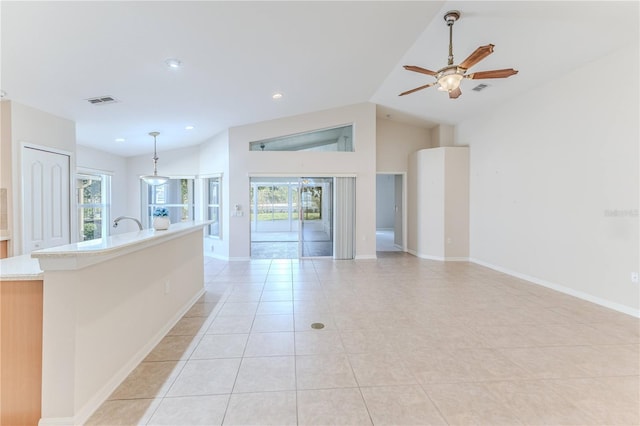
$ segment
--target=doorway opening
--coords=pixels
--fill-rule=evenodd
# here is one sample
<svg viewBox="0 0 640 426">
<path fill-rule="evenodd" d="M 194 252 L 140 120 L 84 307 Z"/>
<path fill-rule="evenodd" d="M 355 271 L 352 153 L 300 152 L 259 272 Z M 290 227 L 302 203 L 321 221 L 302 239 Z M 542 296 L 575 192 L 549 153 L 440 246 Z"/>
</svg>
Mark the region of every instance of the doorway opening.
<svg viewBox="0 0 640 426">
<path fill-rule="evenodd" d="M 333 257 L 333 177 L 252 177 L 250 181 L 251 213 L 251 258 L 262 259 L 268 258 L 293 259 L 304 257 Z"/>
<path fill-rule="evenodd" d="M 376 252 L 397 252 L 404 251 L 404 199 L 403 195 L 404 179 L 404 174 L 377 174 L 376 179 Z"/>
</svg>

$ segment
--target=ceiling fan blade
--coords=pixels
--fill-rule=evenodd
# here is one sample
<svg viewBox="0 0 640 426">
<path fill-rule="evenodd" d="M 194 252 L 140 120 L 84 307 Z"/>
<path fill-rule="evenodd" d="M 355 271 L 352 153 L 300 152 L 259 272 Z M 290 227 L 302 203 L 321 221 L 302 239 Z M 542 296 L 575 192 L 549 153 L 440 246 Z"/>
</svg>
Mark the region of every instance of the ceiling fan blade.
<svg viewBox="0 0 640 426">
<path fill-rule="evenodd" d="M 494 45 L 488 44 L 489 45 L 482 46 L 478 48 L 458 66 L 462 67 L 460 68 L 468 69 L 489 55 L 493 52 Z"/>
<path fill-rule="evenodd" d="M 435 76 L 437 73 L 434 71 L 429 70 L 418 66 L 406 65 L 403 67 L 407 70 L 416 72 L 433 76 Z"/>
<path fill-rule="evenodd" d="M 402 96 L 413 93 L 420 90 L 430 87 L 436 84 L 437 83 L 430 83 L 413 89 L 408 91 L 402 92 L 404 93 L 399 94 L 399 96 Z"/>
<path fill-rule="evenodd" d="M 472 73 L 465 76 L 466 78 L 473 79 L 480 79 L 501 78 L 506 78 L 510 76 L 518 73 L 518 71 L 512 68 L 508 68 L 510 69 L 505 69 L 485 71 Z"/>
<path fill-rule="evenodd" d="M 450 91 L 449 94 L 450 99 L 457 99 L 461 94 L 461 90 L 459 87 L 455 89 Z"/>
</svg>

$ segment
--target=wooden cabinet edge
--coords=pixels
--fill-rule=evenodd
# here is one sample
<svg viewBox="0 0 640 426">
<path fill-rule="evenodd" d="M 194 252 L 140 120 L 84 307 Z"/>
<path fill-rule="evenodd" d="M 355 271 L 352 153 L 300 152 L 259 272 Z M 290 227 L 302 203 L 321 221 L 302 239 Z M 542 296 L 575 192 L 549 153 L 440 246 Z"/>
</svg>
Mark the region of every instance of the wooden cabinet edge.
<svg viewBox="0 0 640 426">
<path fill-rule="evenodd" d="M 37 425 L 41 415 L 42 350 L 43 280 L 30 280 L 28 281 L 0 281 L 0 332 L 1 336 L 0 351 L 0 425 Z"/>
</svg>

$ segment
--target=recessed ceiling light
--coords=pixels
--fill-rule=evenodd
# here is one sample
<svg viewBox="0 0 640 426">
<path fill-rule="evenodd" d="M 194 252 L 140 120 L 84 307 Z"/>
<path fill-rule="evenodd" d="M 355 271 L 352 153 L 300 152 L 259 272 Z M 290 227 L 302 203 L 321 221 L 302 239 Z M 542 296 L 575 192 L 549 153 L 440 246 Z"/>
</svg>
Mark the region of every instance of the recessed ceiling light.
<svg viewBox="0 0 640 426">
<path fill-rule="evenodd" d="M 187 125 L 186 127 L 185 125 L 185 130 L 192 130 L 196 127 L 192 125 Z"/>
<path fill-rule="evenodd" d="M 125 138 L 117 138 L 113 141 L 118 142 L 125 142 Z"/>
<path fill-rule="evenodd" d="M 272 97 L 274 100 L 281 99 L 283 96 L 283 94 L 278 92 L 279 93 L 274 93 L 272 96 Z"/>
<path fill-rule="evenodd" d="M 170 58 L 165 60 L 165 64 L 170 68 L 172 69 L 176 69 L 181 68 L 182 64 L 183 63 L 179 60 L 174 58 Z"/>
</svg>

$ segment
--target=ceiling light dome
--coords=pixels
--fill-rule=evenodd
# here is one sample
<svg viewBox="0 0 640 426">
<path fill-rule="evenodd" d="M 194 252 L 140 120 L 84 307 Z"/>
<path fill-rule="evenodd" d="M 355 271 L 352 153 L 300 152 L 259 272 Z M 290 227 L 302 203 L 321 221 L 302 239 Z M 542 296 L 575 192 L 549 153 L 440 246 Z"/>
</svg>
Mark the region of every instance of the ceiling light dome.
<svg viewBox="0 0 640 426">
<path fill-rule="evenodd" d="M 179 60 L 174 58 L 170 58 L 165 60 L 165 64 L 171 69 L 176 69 L 181 68 L 182 64 L 183 63 Z"/>
</svg>

